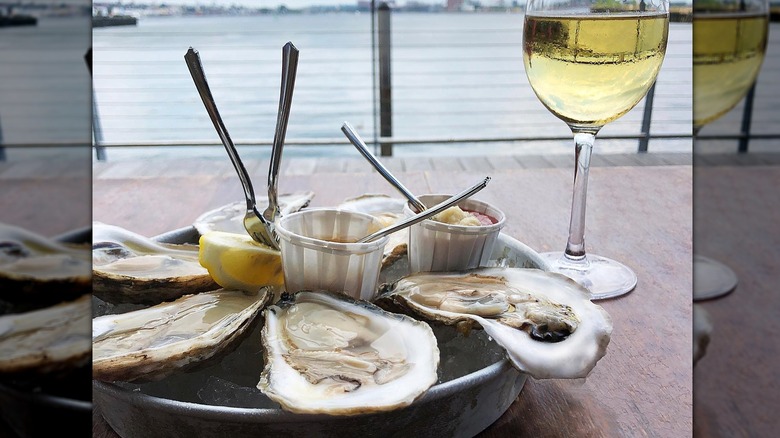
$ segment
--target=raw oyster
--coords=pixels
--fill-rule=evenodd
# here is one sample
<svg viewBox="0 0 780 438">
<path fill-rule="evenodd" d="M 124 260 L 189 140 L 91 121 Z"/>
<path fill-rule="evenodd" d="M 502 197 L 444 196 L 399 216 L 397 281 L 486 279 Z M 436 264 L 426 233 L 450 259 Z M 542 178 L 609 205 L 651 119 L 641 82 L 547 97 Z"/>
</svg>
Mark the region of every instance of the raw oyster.
<svg viewBox="0 0 780 438">
<path fill-rule="evenodd" d="M 237 201 L 209 211 L 199 216 L 193 223 L 193 225 L 199 234 L 203 235 L 210 231 L 222 231 L 236 233 L 247 233 L 242 222 L 246 212 L 246 201 Z M 310 191 L 305 191 L 278 195 L 278 201 L 281 216 L 298 211 L 306 207 L 314 197 L 314 193 Z M 262 204 L 263 200 L 258 198 L 258 210 L 263 211 L 267 205 Z"/>
<path fill-rule="evenodd" d="M 381 285 L 379 297 L 374 301 L 382 307 L 390 309 L 405 309 L 418 316 L 467 329 L 475 323 L 480 326 L 507 351 L 507 355 L 516 368 L 536 378 L 581 378 L 587 376 L 600 358 L 605 354 L 612 330 L 611 318 L 603 309 L 589 300 L 587 290 L 565 276 L 536 269 L 512 268 L 480 268 L 471 271 L 443 273 L 420 273 L 407 276 L 392 284 Z"/>
<path fill-rule="evenodd" d="M 693 304 L 693 335 L 694 339 L 693 350 L 693 362 L 694 367 L 702 357 L 706 354 L 707 348 L 710 342 L 713 326 L 709 313 L 700 304 Z"/>
<path fill-rule="evenodd" d="M 91 352 L 91 344 L 89 336 L 91 303 L 89 294 L 85 294 L 76 300 L 37 310 L 0 316 L 0 374 L 13 373 L 34 372 L 46 374 L 76 368 L 88 363 Z"/>
<path fill-rule="evenodd" d="M 389 313 L 367 302 L 354 300 L 343 294 L 301 291 L 293 295 L 288 294 L 276 305 L 269 306 L 266 311 L 262 339 L 265 350 L 265 365 L 258 386 L 268 397 L 282 405 L 284 409 L 298 413 L 321 413 L 333 415 L 350 415 L 396 409 L 410 404 L 436 382 L 439 351 L 435 336 L 428 325 L 404 315 Z"/>
<path fill-rule="evenodd" d="M 154 381 L 189 367 L 214 356 L 230 347 L 248 328 L 271 295 L 267 287 L 255 293 L 223 289 L 184 296 L 174 301 L 131 312 L 97 317 L 92 320 L 93 378 L 105 381 Z"/>
<path fill-rule="evenodd" d="M 407 201 L 400 198 L 393 198 L 389 196 L 381 194 L 366 194 L 356 197 L 347 199 L 342 203 L 337 206 L 337 208 L 351 211 L 355 211 L 370 214 L 379 219 L 383 227 L 387 227 L 405 218 L 404 213 L 404 207 Z M 390 235 L 383 254 L 382 267 L 384 268 L 389 266 L 399 259 L 407 254 L 407 248 L 409 236 L 408 227 Z"/>
<path fill-rule="evenodd" d="M 159 243 L 152 239 L 116 226 L 95 222 L 93 226 L 93 294 L 105 301 L 115 303 L 137 303 L 154 304 L 175 299 L 184 295 L 211 290 L 219 288 L 206 269 L 199 264 L 198 245 Z"/>
<path fill-rule="evenodd" d="M 19 227 L 0 223 L 0 300 L 16 303 L 26 303 L 40 308 L 70 299 L 74 299 L 90 291 L 91 279 L 91 265 L 89 255 L 89 247 L 63 243 L 37 234 Z"/>
</svg>

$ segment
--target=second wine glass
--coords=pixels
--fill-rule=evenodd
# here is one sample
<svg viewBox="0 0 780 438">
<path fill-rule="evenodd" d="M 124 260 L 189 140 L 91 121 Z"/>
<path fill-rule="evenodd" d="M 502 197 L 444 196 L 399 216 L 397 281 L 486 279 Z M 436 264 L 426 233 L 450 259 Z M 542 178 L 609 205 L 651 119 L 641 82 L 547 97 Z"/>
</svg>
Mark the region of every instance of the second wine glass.
<svg viewBox="0 0 780 438">
<path fill-rule="evenodd" d="M 623 264 L 611 259 L 585 253 L 584 232 L 589 163 L 595 138 L 602 127 L 626 114 L 643 98 L 654 83 L 664 58 L 668 36 L 668 0 L 647 0 L 619 2 L 608 0 L 527 0 L 523 37 L 525 71 L 532 88 L 545 107 L 568 125 L 574 135 L 576 164 L 568 241 L 564 251 L 541 254 L 550 261 L 551 269 L 568 276 L 590 290 L 592 300 L 618 296 L 634 290 L 637 280 L 635 273 Z"/>
<path fill-rule="evenodd" d="M 768 40 L 769 0 L 693 0 L 693 78 L 694 88 L 693 111 L 693 130 L 696 137 L 704 126 L 720 118 L 732 110 L 747 95 L 757 78 L 764 58 Z M 737 274 L 724 263 L 695 253 L 693 261 L 693 300 L 698 301 L 722 297 L 735 289 L 738 282 Z"/>
</svg>

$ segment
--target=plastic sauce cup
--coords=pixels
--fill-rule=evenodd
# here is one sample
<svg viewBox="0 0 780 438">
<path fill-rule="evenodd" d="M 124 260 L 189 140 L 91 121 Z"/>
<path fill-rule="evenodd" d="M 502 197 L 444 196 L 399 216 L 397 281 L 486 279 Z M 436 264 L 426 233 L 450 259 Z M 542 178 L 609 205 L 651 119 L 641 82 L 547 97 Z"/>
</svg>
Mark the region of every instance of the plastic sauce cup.
<svg viewBox="0 0 780 438">
<path fill-rule="evenodd" d="M 324 209 L 309 209 L 284 216 L 277 221 L 276 230 L 280 238 L 280 248 L 286 291 L 293 293 L 301 290 L 342 292 L 356 299 L 373 300 L 376 294 L 383 253 L 388 237 L 367 243 L 353 243 L 359 239 L 380 229 L 382 224 L 379 220 L 368 214 L 343 210 Z"/>
<path fill-rule="evenodd" d="M 409 234 L 408 254 L 411 272 L 434 272 L 466 270 L 484 266 L 488 263 L 496 240 L 505 223 L 505 215 L 501 210 L 487 203 L 470 198 L 459 203 L 458 207 L 464 210 L 478 212 L 496 219 L 495 224 L 476 226 L 454 225 L 427 219 L 410 227 Z M 423 195 L 418 197 L 427 206 L 435 205 L 447 199 L 451 195 Z M 407 203 L 403 212 L 408 216 L 415 214 Z"/>
</svg>

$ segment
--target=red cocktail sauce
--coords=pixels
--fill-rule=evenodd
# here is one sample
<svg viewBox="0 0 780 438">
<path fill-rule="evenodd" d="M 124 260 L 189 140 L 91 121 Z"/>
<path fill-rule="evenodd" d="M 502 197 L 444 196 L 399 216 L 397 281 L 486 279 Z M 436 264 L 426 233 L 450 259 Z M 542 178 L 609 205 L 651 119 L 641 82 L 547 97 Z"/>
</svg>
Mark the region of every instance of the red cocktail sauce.
<svg viewBox="0 0 780 438">
<path fill-rule="evenodd" d="M 480 212 L 464 209 L 462 210 L 476 217 L 480 221 L 481 225 L 491 225 L 496 223 L 499 221 L 493 217 Z"/>
</svg>

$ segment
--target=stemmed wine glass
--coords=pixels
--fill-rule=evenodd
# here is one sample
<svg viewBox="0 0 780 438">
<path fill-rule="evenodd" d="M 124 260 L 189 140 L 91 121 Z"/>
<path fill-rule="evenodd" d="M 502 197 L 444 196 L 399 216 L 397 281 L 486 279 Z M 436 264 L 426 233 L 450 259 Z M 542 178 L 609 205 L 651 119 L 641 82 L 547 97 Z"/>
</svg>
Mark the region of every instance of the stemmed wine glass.
<svg viewBox="0 0 780 438">
<path fill-rule="evenodd" d="M 586 253 L 584 242 L 585 211 L 589 162 L 596 135 L 604 125 L 624 115 L 642 99 L 655 81 L 665 55 L 668 35 L 668 0 L 527 0 L 523 38 L 525 70 L 532 88 L 544 106 L 568 125 L 574 135 L 576 163 L 569 234 L 565 251 L 541 254 L 549 260 L 552 270 L 567 275 L 588 289 L 592 299 L 610 298 L 630 292 L 636 286 L 636 274 L 623 264 L 608 258 Z"/>
<path fill-rule="evenodd" d="M 764 58 L 768 36 L 769 0 L 693 0 L 693 79 L 694 88 L 693 111 L 693 122 L 694 136 L 698 135 L 702 127 L 726 114 L 741 101 L 755 82 Z M 693 261 L 694 279 L 693 300 L 697 301 L 719 297 L 731 292 L 737 286 L 737 276 L 730 268 L 718 261 L 696 254 Z"/>
</svg>

